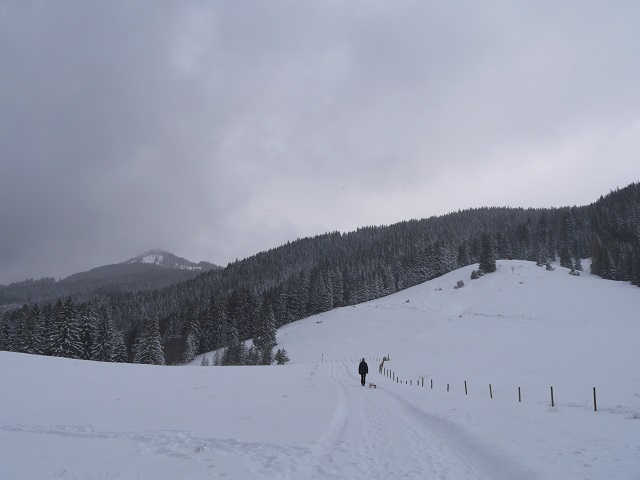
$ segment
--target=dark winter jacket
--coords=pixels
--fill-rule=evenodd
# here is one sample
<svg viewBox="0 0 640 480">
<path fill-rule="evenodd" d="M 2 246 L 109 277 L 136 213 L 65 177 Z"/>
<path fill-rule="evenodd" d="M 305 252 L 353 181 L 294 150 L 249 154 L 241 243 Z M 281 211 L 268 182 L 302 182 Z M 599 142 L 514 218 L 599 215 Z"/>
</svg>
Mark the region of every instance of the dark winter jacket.
<svg viewBox="0 0 640 480">
<path fill-rule="evenodd" d="M 367 374 L 368 372 L 368 366 L 364 359 L 363 358 L 359 365 L 359 374 L 362 375 Z"/>
</svg>

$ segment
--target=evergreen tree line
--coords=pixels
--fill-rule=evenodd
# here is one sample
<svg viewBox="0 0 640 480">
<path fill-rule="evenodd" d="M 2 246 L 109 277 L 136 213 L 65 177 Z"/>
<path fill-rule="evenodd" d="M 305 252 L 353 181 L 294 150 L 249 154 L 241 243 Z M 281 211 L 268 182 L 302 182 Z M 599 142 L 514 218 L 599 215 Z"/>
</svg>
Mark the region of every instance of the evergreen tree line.
<svg viewBox="0 0 640 480">
<path fill-rule="evenodd" d="M 0 325 L 0 349 L 24 353 L 111 362 L 128 362 L 128 356 L 122 334 L 114 328 L 108 313 L 104 308 L 97 310 L 90 303 L 78 306 L 68 298 L 64 303 L 60 300 L 53 305 L 49 304 L 40 309 L 37 303 L 32 306 L 25 305 L 21 308 L 7 314 Z"/>
<path fill-rule="evenodd" d="M 97 300 L 93 310 L 110 319 L 112 327 L 125 343 L 126 361 L 175 364 L 193 360 L 199 353 L 220 349 L 224 364 L 240 364 L 246 362 L 245 340 L 253 339 L 249 363 L 272 363 L 276 328 L 307 316 L 339 307 L 358 304 L 405 289 L 464 266 L 478 263 L 481 270 L 488 273 L 495 268 L 495 259 L 524 259 L 543 265 L 558 258 L 561 265 L 575 271 L 582 270 L 581 258 L 592 257 L 591 272 L 606 279 L 626 281 L 640 286 L 640 182 L 610 193 L 589 206 L 553 209 L 518 209 L 502 207 L 473 209 L 425 219 L 408 221 L 389 226 L 367 227 L 345 234 L 337 232 L 301 239 L 231 264 L 220 270 L 212 270 L 186 282 L 159 290 L 111 295 Z M 25 307 L 4 316 L 0 329 L 0 349 L 19 351 L 17 345 L 26 312 L 34 307 Z M 57 305 L 43 307 L 54 311 Z M 87 309 L 85 303 L 76 310 Z"/>
</svg>

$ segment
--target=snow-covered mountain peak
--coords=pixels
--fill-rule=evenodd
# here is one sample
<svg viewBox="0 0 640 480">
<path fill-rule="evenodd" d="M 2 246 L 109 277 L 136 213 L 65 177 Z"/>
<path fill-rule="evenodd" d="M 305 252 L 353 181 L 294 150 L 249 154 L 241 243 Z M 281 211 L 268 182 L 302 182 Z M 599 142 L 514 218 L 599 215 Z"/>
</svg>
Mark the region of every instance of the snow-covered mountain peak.
<svg viewBox="0 0 640 480">
<path fill-rule="evenodd" d="M 164 250 L 154 249 L 143 253 L 124 262 L 126 264 L 142 263 L 153 264 L 167 268 L 185 270 L 208 270 L 215 267 L 214 265 L 206 262 L 195 263 Z"/>
</svg>

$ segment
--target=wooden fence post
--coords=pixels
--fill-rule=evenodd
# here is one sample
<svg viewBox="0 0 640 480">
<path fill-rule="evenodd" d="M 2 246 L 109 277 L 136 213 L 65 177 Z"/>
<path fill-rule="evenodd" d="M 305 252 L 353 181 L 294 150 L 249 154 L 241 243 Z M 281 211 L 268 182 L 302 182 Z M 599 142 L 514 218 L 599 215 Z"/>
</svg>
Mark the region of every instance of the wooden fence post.
<svg viewBox="0 0 640 480">
<path fill-rule="evenodd" d="M 449 384 L 447 384 L 447 392 L 449 392 Z"/>
<path fill-rule="evenodd" d="M 551 393 L 551 406 L 553 407 L 555 406 L 554 404 L 554 400 L 553 387 L 552 385 L 550 389 Z"/>
<path fill-rule="evenodd" d="M 596 393 L 596 388 L 594 387 L 593 386 L 593 391 L 594 407 L 594 411 L 597 411 Z"/>
<path fill-rule="evenodd" d="M 518 394 L 519 404 L 521 401 L 521 387 L 518 387 Z"/>
<path fill-rule="evenodd" d="M 467 385 L 467 381 L 465 379 L 464 383 L 465 387 L 465 395 L 468 395 Z"/>
<path fill-rule="evenodd" d="M 489 384 L 489 388 L 490 396 L 491 400 L 493 398 L 492 393 L 492 386 L 493 385 Z"/>
<path fill-rule="evenodd" d="M 431 389 L 433 389 L 433 379 L 430 380 L 431 385 Z"/>
</svg>

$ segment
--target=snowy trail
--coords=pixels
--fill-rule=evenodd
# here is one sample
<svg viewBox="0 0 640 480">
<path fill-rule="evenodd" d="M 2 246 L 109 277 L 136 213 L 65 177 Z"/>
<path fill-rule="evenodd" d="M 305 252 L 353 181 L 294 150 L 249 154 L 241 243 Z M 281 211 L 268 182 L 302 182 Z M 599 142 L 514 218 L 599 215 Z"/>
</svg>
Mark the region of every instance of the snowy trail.
<svg viewBox="0 0 640 480">
<path fill-rule="evenodd" d="M 332 420 L 296 474 L 305 478 L 360 479 L 383 478 L 410 478 L 486 480 L 495 480 L 507 477 L 496 470 L 488 459 L 480 457 L 476 448 L 465 449 L 464 441 L 457 435 L 441 431 L 442 426 L 423 412 L 409 404 L 382 385 L 375 389 L 360 386 L 356 369 L 353 365 L 341 363 L 328 364 L 327 374 L 339 389 L 340 397 Z"/>
<path fill-rule="evenodd" d="M 74 415 L 59 423 L 40 422 L 33 416 L 34 408 L 28 408 L 12 422 L 0 422 L 0 443 L 28 456 L 32 444 L 47 440 L 48 448 L 41 453 L 37 471 L 33 476 L 16 477 L 26 460 L 19 455 L 7 457 L 11 460 L 0 467 L 0 478 L 43 478 L 64 472 L 70 478 L 93 478 L 102 474 L 95 466 L 106 464 L 104 471 L 122 472 L 123 478 L 196 480 L 217 477 L 272 480 L 307 479 L 360 479 L 427 478 L 431 480 L 495 480 L 511 478 L 533 479 L 537 477 L 497 457 L 495 452 L 473 443 L 458 427 L 422 408 L 408 391 L 375 374 L 370 375 L 379 387 L 374 389 L 360 386 L 356 363 L 323 363 L 295 370 L 282 378 L 298 377 L 296 388 L 284 382 L 286 397 L 307 391 L 317 398 L 327 398 L 320 402 L 327 408 L 321 409 L 300 399 L 290 403 L 291 412 L 300 422 L 305 416 L 319 414 L 319 428 L 302 442 L 275 442 L 253 435 L 246 436 L 220 432 L 218 421 L 206 420 L 210 427 L 194 430 L 195 424 L 186 417 L 182 404 L 194 400 L 190 394 L 178 401 L 179 409 L 169 411 L 165 422 L 154 416 L 152 423 L 124 429 L 110 428 L 122 406 L 108 401 L 100 408 L 112 420 L 98 425 L 87 424 L 82 415 Z M 229 422 L 237 429 L 240 423 L 255 421 L 248 415 L 242 420 Z M 59 398 L 50 408 L 69 410 Z M 196 409 L 200 412 L 210 405 L 205 398 Z M 114 458 L 104 456 L 104 452 L 117 452 Z M 273 373 L 284 374 L 285 369 L 276 369 Z M 163 472 L 153 474 L 161 464 Z M 275 411 L 265 407 L 264 413 Z M 276 405 L 284 399 L 279 395 Z"/>
</svg>

